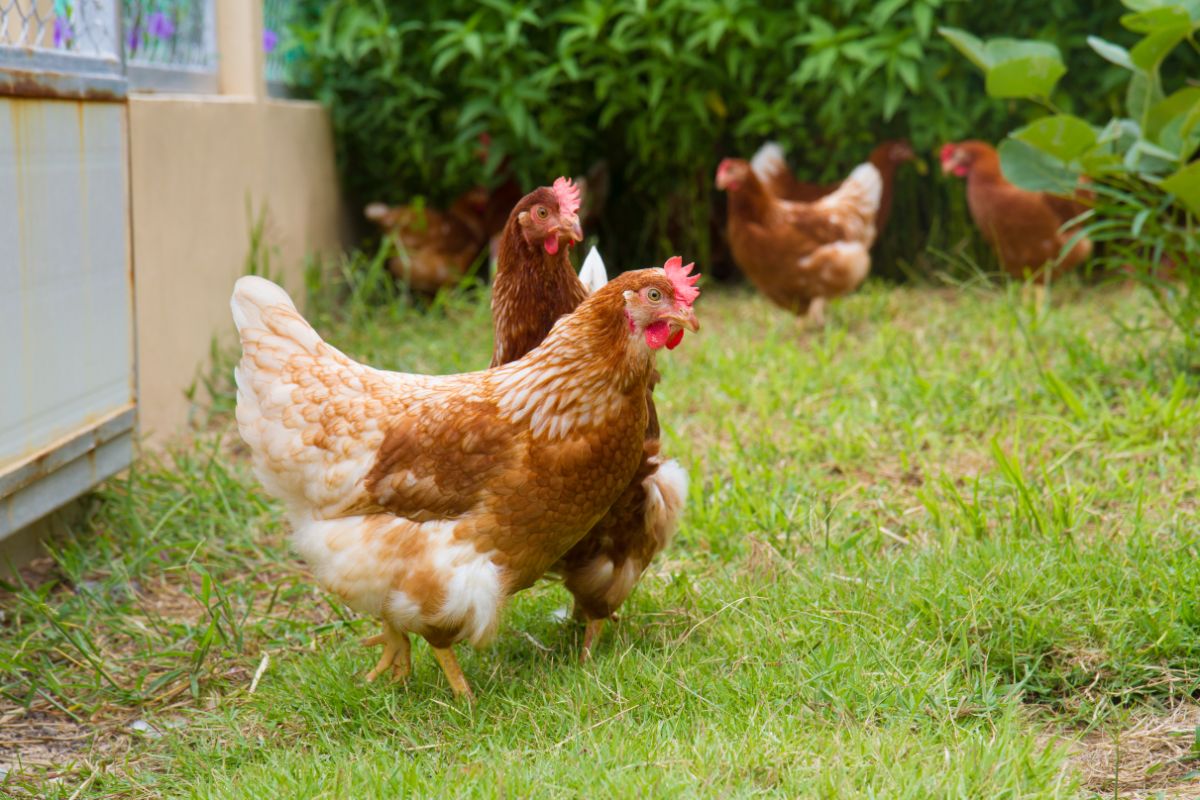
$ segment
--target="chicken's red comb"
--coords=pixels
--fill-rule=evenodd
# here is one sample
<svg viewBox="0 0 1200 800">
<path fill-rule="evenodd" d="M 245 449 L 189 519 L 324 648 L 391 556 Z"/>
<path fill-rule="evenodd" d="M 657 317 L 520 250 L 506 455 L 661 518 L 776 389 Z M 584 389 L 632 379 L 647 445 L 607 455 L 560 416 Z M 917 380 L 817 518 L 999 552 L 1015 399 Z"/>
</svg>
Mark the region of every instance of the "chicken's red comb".
<svg viewBox="0 0 1200 800">
<path fill-rule="evenodd" d="M 954 143 L 947 143 L 941 148 L 940 157 L 943 162 L 950 160 L 954 155 L 957 148 Z"/>
<path fill-rule="evenodd" d="M 663 268 L 673 287 L 677 305 L 690 308 L 701 291 L 695 286 L 700 277 L 699 273 L 691 274 L 695 263 L 683 265 L 681 256 L 674 256 L 666 261 Z"/>
<path fill-rule="evenodd" d="M 580 206 L 580 188 L 573 183 L 572 178 L 560 177 L 554 181 L 552 188 L 559 206 L 560 213 L 569 214 L 576 214 Z"/>
</svg>

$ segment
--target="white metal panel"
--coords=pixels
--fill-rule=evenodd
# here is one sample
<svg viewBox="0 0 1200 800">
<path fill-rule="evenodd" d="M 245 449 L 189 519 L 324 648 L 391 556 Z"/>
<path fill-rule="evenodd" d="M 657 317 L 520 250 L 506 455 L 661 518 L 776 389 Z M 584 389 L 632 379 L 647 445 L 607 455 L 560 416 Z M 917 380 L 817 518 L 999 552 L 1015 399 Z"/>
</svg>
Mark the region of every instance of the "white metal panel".
<svg viewBox="0 0 1200 800">
<path fill-rule="evenodd" d="M 127 246 L 126 118 L 123 104 L 0 98 L 0 475 L 59 441 L 87 430 L 129 407 L 134 399 L 131 274 Z"/>
</svg>

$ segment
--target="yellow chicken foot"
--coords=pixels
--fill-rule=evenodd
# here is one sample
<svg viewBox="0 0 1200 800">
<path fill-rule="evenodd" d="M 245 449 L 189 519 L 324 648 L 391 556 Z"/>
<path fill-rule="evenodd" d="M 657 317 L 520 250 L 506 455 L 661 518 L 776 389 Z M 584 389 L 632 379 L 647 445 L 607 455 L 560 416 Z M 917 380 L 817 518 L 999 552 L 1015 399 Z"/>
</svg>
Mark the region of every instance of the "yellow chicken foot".
<svg viewBox="0 0 1200 800">
<path fill-rule="evenodd" d="M 383 632 L 362 640 L 364 646 L 383 645 L 384 651 L 376 666 L 367 673 L 366 680 L 371 682 L 390 667 L 394 681 L 405 681 L 411 672 L 411 647 L 407 634 L 398 632 L 385 622 L 383 626 Z"/>
<path fill-rule="evenodd" d="M 438 648 L 434 647 L 433 651 L 447 678 L 456 696 L 465 697 L 470 702 L 474 702 L 474 695 L 451 648 Z"/>
</svg>

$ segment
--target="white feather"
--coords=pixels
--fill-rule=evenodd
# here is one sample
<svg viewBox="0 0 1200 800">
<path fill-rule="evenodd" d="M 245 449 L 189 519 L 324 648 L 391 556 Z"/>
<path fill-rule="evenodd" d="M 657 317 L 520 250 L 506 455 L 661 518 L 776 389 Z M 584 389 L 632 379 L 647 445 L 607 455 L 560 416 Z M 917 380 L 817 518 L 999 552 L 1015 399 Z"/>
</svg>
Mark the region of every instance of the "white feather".
<svg viewBox="0 0 1200 800">
<path fill-rule="evenodd" d="M 875 166 L 868 162 L 857 166 L 835 191 L 817 201 L 817 204 L 829 208 L 850 204 L 863 216 L 873 216 L 878 210 L 881 201 L 883 183 L 881 174 Z"/>
<path fill-rule="evenodd" d="M 778 143 L 769 141 L 761 146 L 751 160 L 751 168 L 761 181 L 769 181 L 773 176 L 787 171 L 787 165 L 782 148 Z"/>
<path fill-rule="evenodd" d="M 587 289 L 589 293 L 593 293 L 605 285 L 608 281 L 605 265 L 596 247 L 593 246 L 589 251 L 580 269 L 579 278 Z"/>
</svg>

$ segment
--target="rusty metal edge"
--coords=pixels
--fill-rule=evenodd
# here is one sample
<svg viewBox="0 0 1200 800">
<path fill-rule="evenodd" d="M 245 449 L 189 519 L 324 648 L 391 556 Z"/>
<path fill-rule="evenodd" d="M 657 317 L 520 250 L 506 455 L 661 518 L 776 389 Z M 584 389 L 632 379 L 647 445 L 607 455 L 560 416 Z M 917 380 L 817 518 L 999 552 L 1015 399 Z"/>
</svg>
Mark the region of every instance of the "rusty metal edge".
<svg viewBox="0 0 1200 800">
<path fill-rule="evenodd" d="M 72 433 L 0 472 L 0 500 L 15 494 L 90 452 L 134 429 L 136 414 L 135 403 L 125 406 L 83 430 Z"/>
<path fill-rule="evenodd" d="M 0 95 L 13 97 L 82 100 L 97 102 L 124 102 L 128 94 L 128 83 L 124 76 L 117 74 L 91 73 L 72 73 L 42 70 L 23 70 L 6 68 L 0 71 Z"/>
</svg>

